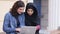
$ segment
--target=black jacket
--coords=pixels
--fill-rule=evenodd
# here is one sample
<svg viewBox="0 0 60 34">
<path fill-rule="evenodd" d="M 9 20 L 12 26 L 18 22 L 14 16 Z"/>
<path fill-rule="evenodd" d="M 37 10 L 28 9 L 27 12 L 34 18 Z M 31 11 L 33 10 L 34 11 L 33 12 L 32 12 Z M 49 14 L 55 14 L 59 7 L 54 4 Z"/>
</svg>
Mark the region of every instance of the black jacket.
<svg viewBox="0 0 60 34">
<path fill-rule="evenodd" d="M 33 26 L 40 25 L 40 18 L 38 17 L 38 13 L 34 5 L 32 4 L 34 3 L 28 3 L 26 7 L 25 14 L 25 25 L 28 26 Z M 28 15 L 27 10 L 29 9 L 33 9 L 34 13 L 30 16 Z"/>
</svg>

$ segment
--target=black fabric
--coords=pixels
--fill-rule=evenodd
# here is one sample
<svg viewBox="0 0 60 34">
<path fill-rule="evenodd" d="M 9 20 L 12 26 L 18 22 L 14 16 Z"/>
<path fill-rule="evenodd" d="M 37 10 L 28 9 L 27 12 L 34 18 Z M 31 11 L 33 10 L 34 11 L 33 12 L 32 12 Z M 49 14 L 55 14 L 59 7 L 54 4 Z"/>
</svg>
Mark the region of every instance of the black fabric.
<svg viewBox="0 0 60 34">
<path fill-rule="evenodd" d="M 15 28 L 19 28 L 20 27 L 20 23 L 19 18 L 18 20 L 19 14 L 18 16 L 14 16 L 17 22 L 15 23 L 17 23 L 17 27 Z M 15 34 L 19 33 L 19 31 L 15 31 L 17 32 Z"/>
<path fill-rule="evenodd" d="M 16 19 L 17 23 L 17 28 L 20 27 L 20 23 L 17 15 Z"/>
<path fill-rule="evenodd" d="M 28 26 L 34 26 L 38 25 L 36 20 L 38 19 L 34 17 L 32 18 L 31 16 L 25 15 L 25 25 Z"/>
<path fill-rule="evenodd" d="M 40 21 L 39 23 L 38 17 L 38 13 L 36 8 L 33 3 L 28 3 L 26 7 L 25 14 L 25 25 L 28 26 L 34 26 L 39 25 Z M 28 9 L 32 9 L 34 13 L 30 16 L 31 15 L 28 15 L 27 11 Z"/>
<path fill-rule="evenodd" d="M 17 22 L 17 27 L 15 28 L 19 28 L 20 26 L 20 22 L 18 18 L 19 18 L 19 14 L 16 16 L 14 16 Z"/>
<path fill-rule="evenodd" d="M 39 30 L 36 30 L 35 34 L 39 34 Z"/>
</svg>

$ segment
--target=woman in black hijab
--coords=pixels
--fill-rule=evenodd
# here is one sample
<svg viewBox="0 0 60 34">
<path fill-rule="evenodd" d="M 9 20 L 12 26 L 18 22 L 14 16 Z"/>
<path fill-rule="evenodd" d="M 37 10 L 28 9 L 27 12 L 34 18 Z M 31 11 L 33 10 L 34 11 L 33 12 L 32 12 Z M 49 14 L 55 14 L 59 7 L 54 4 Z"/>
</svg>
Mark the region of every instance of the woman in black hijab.
<svg viewBox="0 0 60 34">
<path fill-rule="evenodd" d="M 32 4 L 34 3 L 29 3 L 26 5 L 25 16 L 25 25 L 28 26 L 36 26 L 36 34 L 39 34 L 40 24 L 38 14 L 36 7 Z"/>
</svg>

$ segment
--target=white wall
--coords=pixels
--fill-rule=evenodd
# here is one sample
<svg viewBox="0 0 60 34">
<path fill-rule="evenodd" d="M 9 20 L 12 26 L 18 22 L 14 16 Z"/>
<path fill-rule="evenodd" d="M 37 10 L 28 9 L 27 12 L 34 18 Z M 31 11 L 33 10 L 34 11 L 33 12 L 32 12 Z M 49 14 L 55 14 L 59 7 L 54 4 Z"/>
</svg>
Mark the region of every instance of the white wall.
<svg viewBox="0 0 60 34">
<path fill-rule="evenodd" d="M 28 3 L 31 2 L 33 3 L 33 0 L 28 0 Z"/>
<path fill-rule="evenodd" d="M 49 15 L 48 20 L 49 18 L 48 23 L 48 30 L 54 30 L 58 28 L 59 25 L 60 27 L 60 14 L 59 16 L 60 12 L 60 0 L 49 0 L 49 6 L 48 4 L 49 8 L 49 13 L 48 17 Z"/>
<path fill-rule="evenodd" d="M 58 26 L 60 26 L 60 0 L 58 0 Z"/>
<path fill-rule="evenodd" d="M 9 11 L 15 1 L 0 1 L 0 32 L 4 31 L 2 30 L 3 22 L 5 14 L 6 13 Z"/>
</svg>

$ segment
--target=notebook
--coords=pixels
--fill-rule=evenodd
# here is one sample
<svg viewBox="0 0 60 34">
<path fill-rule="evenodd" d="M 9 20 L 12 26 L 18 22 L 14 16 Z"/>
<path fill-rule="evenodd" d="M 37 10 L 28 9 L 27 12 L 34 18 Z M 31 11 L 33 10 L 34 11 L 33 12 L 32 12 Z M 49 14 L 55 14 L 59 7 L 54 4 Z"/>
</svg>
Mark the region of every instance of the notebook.
<svg viewBox="0 0 60 34">
<path fill-rule="evenodd" d="M 36 30 L 36 27 L 34 26 L 24 26 L 23 28 L 22 26 L 20 33 L 17 34 L 35 34 Z"/>
</svg>

